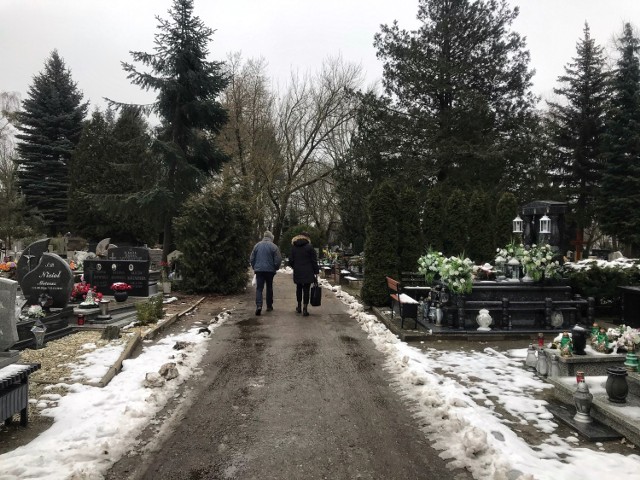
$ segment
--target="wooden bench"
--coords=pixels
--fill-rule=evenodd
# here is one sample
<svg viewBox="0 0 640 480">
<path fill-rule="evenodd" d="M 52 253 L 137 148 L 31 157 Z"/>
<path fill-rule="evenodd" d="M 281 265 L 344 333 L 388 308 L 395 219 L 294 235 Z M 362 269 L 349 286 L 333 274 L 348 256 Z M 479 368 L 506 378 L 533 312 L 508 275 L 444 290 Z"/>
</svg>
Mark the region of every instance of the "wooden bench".
<svg viewBox="0 0 640 480">
<path fill-rule="evenodd" d="M 407 294 L 402 292 L 401 283 L 389 277 L 386 277 L 387 287 L 389 292 L 391 303 L 391 314 L 393 320 L 394 314 L 394 302 L 398 305 L 398 309 L 401 320 L 401 328 L 403 328 L 404 318 L 411 318 L 415 320 L 415 327 L 416 329 L 418 324 L 417 315 L 419 302 Z"/>
<path fill-rule="evenodd" d="M 27 427 L 28 421 L 28 378 L 30 374 L 40 368 L 41 364 L 18 364 L 14 363 L 6 366 L 0 369 L 0 421 L 4 421 L 7 425 L 10 423 L 14 414 L 20 412 L 20 424 Z"/>
</svg>

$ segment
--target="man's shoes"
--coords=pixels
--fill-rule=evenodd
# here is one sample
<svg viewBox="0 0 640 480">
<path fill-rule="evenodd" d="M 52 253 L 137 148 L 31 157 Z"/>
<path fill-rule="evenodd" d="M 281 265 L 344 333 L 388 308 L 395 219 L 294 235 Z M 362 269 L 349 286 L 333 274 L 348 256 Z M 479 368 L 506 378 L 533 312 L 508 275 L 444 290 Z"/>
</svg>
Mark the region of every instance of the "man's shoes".
<svg viewBox="0 0 640 480">
<path fill-rule="evenodd" d="M 267 309 L 265 310 L 269 311 L 273 311 L 273 306 L 267 306 Z"/>
<path fill-rule="evenodd" d="M 261 308 L 257 308 L 255 312 L 255 314 L 256 316 L 260 316 L 261 314 Z"/>
</svg>

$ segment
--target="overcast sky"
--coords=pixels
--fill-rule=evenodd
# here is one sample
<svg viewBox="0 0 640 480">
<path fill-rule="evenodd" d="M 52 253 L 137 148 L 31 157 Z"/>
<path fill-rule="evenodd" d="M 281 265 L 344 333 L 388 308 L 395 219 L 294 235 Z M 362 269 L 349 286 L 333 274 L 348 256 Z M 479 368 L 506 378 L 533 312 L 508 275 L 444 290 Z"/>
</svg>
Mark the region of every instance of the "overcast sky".
<svg viewBox="0 0 640 480">
<path fill-rule="evenodd" d="M 121 68 L 120 61 L 131 61 L 130 50 L 152 52 L 154 36 L 157 30 L 156 14 L 166 19 L 172 0 L 0 0 L 0 91 L 16 91 L 24 99 L 33 76 L 43 70 L 45 60 L 53 49 L 57 49 L 91 106 L 103 106 L 102 96 L 125 102 L 150 102 L 154 96 L 130 84 Z M 397 18 L 402 28 L 415 28 L 418 0 L 195 0 L 195 13 L 210 27 L 216 30 L 211 47 L 211 59 L 224 60 L 229 53 L 241 51 L 244 58 L 265 58 L 270 76 L 281 86 L 285 84 L 292 69 L 302 72 L 317 70 L 324 58 L 341 54 L 344 60 L 361 64 L 365 71 L 368 85 L 381 77 L 381 66 L 375 55 L 372 38 L 382 24 L 388 24 Z M 521 12 L 514 29 L 525 36 L 532 57 L 531 66 L 537 72 L 534 78 L 534 93 L 548 98 L 563 67 L 575 54 L 575 42 L 581 37 L 584 21 L 590 22 L 592 35 L 600 45 L 610 48 L 613 37 L 621 32 L 624 20 L 640 27 L 640 0 L 509 0 L 510 4 L 520 6 Z"/>
</svg>

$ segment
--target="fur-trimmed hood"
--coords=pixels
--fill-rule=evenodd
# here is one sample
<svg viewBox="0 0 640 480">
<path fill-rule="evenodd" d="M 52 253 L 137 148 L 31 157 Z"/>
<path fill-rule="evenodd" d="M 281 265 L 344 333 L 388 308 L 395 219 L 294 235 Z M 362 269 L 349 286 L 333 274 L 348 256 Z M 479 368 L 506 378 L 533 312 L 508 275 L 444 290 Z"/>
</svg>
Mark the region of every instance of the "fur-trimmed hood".
<svg viewBox="0 0 640 480">
<path fill-rule="evenodd" d="M 301 246 L 307 243 L 311 243 L 311 241 L 309 237 L 305 235 L 300 235 L 293 236 L 291 243 L 296 246 Z"/>
</svg>

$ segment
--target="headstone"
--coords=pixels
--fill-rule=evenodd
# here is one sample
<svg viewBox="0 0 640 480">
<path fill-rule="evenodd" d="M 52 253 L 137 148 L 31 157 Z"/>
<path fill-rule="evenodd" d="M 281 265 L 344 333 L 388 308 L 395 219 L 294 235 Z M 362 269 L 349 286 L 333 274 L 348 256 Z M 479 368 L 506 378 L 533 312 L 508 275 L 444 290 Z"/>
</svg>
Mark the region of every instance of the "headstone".
<svg viewBox="0 0 640 480">
<path fill-rule="evenodd" d="M 107 251 L 107 260 L 144 261 L 150 261 L 149 249 L 145 247 L 110 247 Z"/>
<path fill-rule="evenodd" d="M 150 266 L 150 270 L 154 271 L 158 271 L 160 268 L 160 263 L 162 260 L 162 249 L 149 249 L 148 252 L 149 252 Z"/>
<path fill-rule="evenodd" d="M 4 352 L 13 346 L 18 340 L 18 334 L 16 325 L 17 321 L 16 316 L 16 299 L 18 282 L 0 277 L 0 353 Z"/>
<path fill-rule="evenodd" d="M 105 238 L 98 243 L 96 247 L 96 251 L 95 252 L 98 257 L 106 257 L 107 253 L 107 250 L 110 244 L 110 238 Z"/>
<path fill-rule="evenodd" d="M 110 288 L 113 283 L 118 282 L 124 282 L 132 286 L 132 290 L 128 292 L 130 296 L 142 296 L 147 297 L 149 294 L 149 260 L 117 260 L 95 259 L 86 259 L 84 262 L 84 278 L 92 287 L 96 287 L 97 291 L 105 295 L 114 295 Z"/>
<path fill-rule="evenodd" d="M 24 276 L 32 270 L 39 264 L 41 256 L 48 251 L 48 249 L 50 238 L 39 240 L 29 245 L 22 253 L 17 263 L 17 280 L 21 283 Z"/>
<path fill-rule="evenodd" d="M 169 263 L 173 263 L 176 259 L 183 255 L 183 253 L 182 252 L 178 250 L 173 250 L 175 251 L 170 252 L 167 257 Z"/>
<path fill-rule="evenodd" d="M 74 282 L 74 277 L 68 263 L 58 255 L 51 253 L 43 253 L 40 257 L 38 264 L 21 278 L 20 283 L 24 296 L 28 303 L 32 305 L 39 304 L 39 299 L 42 294 L 50 296 L 52 300 L 51 308 L 62 308 L 66 307 L 69 301 Z"/>
</svg>

